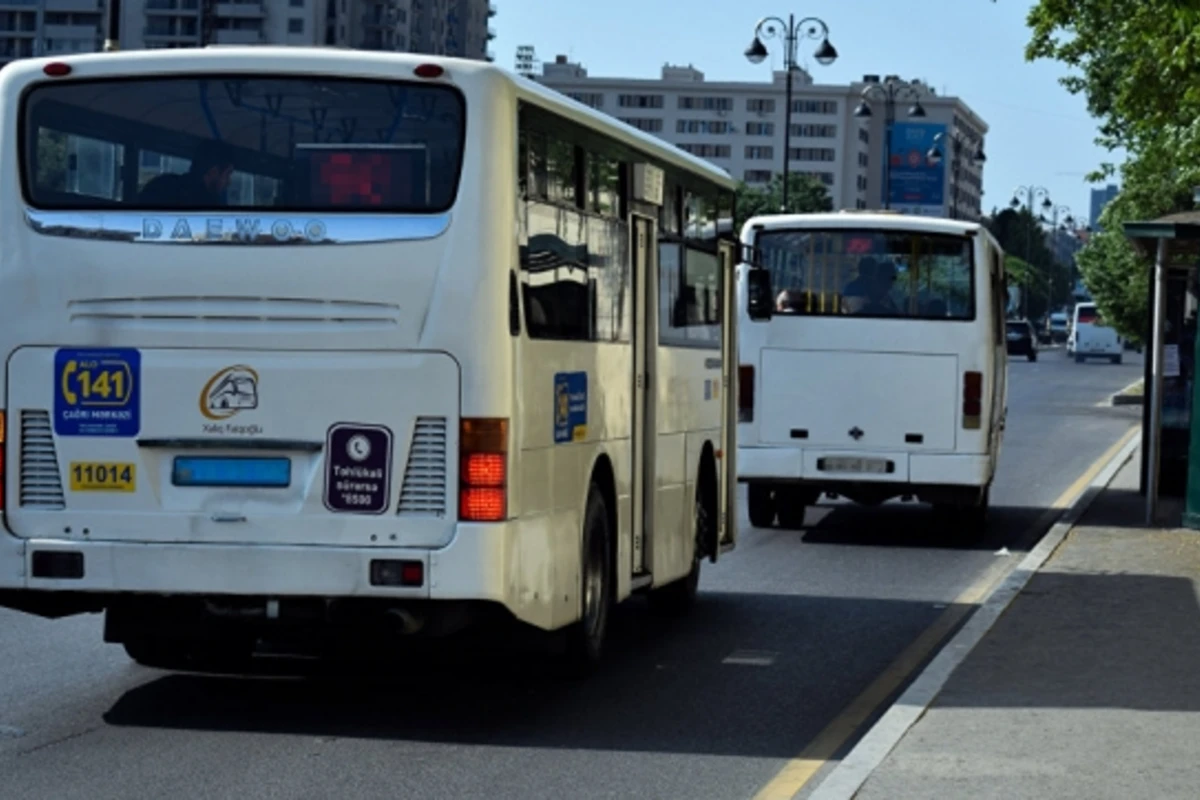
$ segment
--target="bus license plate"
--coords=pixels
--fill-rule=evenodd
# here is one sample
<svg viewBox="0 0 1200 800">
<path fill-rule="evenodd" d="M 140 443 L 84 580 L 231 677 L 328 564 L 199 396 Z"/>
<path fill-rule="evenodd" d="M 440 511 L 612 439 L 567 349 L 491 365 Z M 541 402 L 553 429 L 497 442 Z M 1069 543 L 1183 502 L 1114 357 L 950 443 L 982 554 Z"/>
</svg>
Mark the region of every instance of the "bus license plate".
<svg viewBox="0 0 1200 800">
<path fill-rule="evenodd" d="M 69 470 L 69 484 L 71 492 L 97 491 L 120 492 L 134 492 L 136 488 L 136 465 L 131 463 L 95 462 L 71 462 Z"/>
<path fill-rule="evenodd" d="M 181 487 L 275 488 L 287 488 L 290 484 L 290 472 L 291 462 L 288 458 L 214 457 L 175 457 L 173 465 L 172 484 Z"/>
<path fill-rule="evenodd" d="M 888 470 L 888 462 L 884 459 L 879 459 L 852 457 L 827 457 L 822 459 L 820 467 L 823 471 L 834 472 L 880 474 L 885 474 Z"/>
</svg>

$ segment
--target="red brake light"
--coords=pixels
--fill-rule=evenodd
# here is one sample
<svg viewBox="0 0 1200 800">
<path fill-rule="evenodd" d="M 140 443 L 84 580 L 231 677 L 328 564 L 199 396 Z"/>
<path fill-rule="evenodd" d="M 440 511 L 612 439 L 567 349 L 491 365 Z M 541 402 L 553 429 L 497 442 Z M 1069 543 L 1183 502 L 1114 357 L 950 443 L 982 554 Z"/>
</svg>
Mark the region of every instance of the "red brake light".
<svg viewBox="0 0 1200 800">
<path fill-rule="evenodd" d="M 45 65 L 43 69 L 44 74 L 51 77 L 62 77 L 70 74 L 72 70 L 69 64 L 62 62 L 52 62 Z"/>
<path fill-rule="evenodd" d="M 429 79 L 439 78 L 444 74 L 445 70 L 440 65 L 429 63 L 418 65 L 414 70 L 414 73 L 417 77 Z"/>
<path fill-rule="evenodd" d="M 491 522 L 504 520 L 507 515 L 507 419 L 463 419 L 460 428 L 460 471 L 459 516 L 462 521 Z"/>
<path fill-rule="evenodd" d="M 977 429 L 981 427 L 983 376 L 981 372 L 971 371 L 963 374 L 962 421 L 963 429 Z"/>
<path fill-rule="evenodd" d="M 738 375 L 738 422 L 753 422 L 754 386 L 755 371 L 753 365 L 740 365 Z"/>
</svg>

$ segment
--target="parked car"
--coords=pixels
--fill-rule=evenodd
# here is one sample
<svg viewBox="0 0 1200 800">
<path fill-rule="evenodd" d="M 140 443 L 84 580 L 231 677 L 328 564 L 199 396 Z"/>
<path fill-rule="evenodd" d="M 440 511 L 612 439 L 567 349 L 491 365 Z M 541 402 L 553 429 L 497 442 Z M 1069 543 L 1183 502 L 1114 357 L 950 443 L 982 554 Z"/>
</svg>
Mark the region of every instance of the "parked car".
<svg viewBox="0 0 1200 800">
<path fill-rule="evenodd" d="M 1008 320 L 1006 324 L 1007 342 L 1007 351 L 1009 355 L 1025 355 L 1031 362 L 1037 360 L 1038 348 L 1037 338 L 1033 326 L 1028 320 L 1021 319 L 1019 320 Z"/>
</svg>

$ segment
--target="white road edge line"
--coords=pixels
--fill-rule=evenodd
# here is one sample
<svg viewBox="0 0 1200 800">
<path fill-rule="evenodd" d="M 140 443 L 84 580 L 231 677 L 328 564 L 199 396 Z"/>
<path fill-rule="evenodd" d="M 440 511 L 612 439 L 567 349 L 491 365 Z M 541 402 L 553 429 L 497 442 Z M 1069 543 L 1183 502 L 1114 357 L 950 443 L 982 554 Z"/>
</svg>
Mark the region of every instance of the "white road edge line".
<svg viewBox="0 0 1200 800">
<path fill-rule="evenodd" d="M 1051 555 L 1093 502 L 1130 458 L 1141 442 L 1140 431 L 1115 455 L 1033 549 L 999 584 L 959 631 L 849 753 L 808 796 L 808 800 L 851 800 L 913 725 L 922 717 L 958 666 L 982 639 L 1033 576 Z M 803 795 L 803 789 L 792 798 Z"/>
</svg>

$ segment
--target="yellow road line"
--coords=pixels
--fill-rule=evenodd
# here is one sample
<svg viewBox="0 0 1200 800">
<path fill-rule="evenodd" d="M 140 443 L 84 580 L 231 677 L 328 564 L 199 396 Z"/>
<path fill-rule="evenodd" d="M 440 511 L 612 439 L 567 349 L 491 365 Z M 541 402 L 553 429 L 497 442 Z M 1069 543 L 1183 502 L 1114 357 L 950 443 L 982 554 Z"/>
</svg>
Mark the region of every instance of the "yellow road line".
<svg viewBox="0 0 1200 800">
<path fill-rule="evenodd" d="M 936 648 L 976 605 L 982 602 L 1019 561 L 1004 559 L 988 570 L 956 597 L 941 615 L 912 642 L 901 653 L 861 694 L 823 729 L 796 757 L 792 759 L 754 796 L 754 800 L 787 800 L 803 789 L 855 733 L 933 652 Z M 1104 468 L 1137 433 L 1139 427 L 1131 428 L 1070 485 L 1020 538 L 1024 538 L 1052 525 L 1055 518 L 1078 499 Z"/>
</svg>

